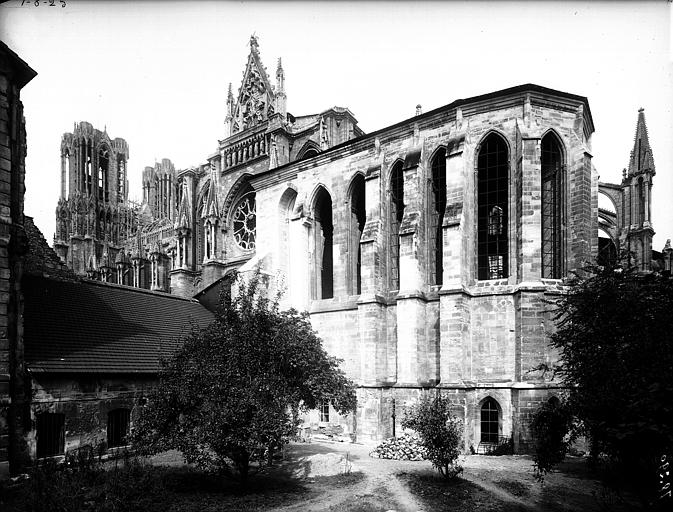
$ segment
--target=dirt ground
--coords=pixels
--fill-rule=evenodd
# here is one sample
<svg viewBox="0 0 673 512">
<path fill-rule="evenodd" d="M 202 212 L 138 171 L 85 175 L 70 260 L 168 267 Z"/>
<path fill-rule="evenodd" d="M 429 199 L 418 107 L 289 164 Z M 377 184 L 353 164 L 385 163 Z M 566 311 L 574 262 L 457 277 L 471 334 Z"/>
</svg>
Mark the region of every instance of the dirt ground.
<svg viewBox="0 0 673 512">
<path fill-rule="evenodd" d="M 293 444 L 289 446 L 286 461 L 282 465 L 283 469 L 291 471 L 306 464 L 307 459 L 314 454 L 343 453 L 352 464 L 351 474 L 362 474 L 348 485 L 336 487 L 330 484 L 329 479 L 313 478 L 309 470 L 303 480 L 310 491 L 301 502 L 269 509 L 278 512 L 321 511 L 343 512 L 352 511 L 379 512 L 394 511 L 399 512 L 462 511 L 561 511 L 628 510 L 630 504 L 614 494 L 606 491 L 600 483 L 589 476 L 584 459 L 570 457 L 558 471 L 548 475 L 543 486 L 533 477 L 532 460 L 527 456 L 495 456 L 473 455 L 461 457 L 464 473 L 449 483 L 440 478 L 428 461 L 399 461 L 371 458 L 368 454 L 374 446 L 346 443 L 315 442 L 311 444 Z"/>
</svg>

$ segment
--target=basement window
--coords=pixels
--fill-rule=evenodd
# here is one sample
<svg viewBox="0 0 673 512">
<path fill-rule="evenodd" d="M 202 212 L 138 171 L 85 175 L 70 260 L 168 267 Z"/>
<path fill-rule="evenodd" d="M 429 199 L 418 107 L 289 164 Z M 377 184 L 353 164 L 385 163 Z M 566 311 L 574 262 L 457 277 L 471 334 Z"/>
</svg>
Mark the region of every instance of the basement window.
<svg viewBox="0 0 673 512">
<path fill-rule="evenodd" d="M 37 458 L 49 457 L 64 454 L 65 424 L 65 415 L 58 413 L 42 413 L 37 415 L 36 420 L 37 450 Z"/>
<path fill-rule="evenodd" d="M 130 423 L 130 410 L 125 408 L 113 409 L 108 413 L 107 428 L 107 440 L 108 448 L 112 448 L 127 445 Z"/>
</svg>

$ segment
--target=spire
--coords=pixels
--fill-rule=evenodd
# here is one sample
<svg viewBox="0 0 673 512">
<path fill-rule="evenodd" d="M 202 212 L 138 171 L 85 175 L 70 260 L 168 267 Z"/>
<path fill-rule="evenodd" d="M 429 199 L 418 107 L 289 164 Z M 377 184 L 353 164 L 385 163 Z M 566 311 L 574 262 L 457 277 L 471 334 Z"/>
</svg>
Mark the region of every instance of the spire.
<svg viewBox="0 0 673 512">
<path fill-rule="evenodd" d="M 253 33 L 250 38 L 249 44 L 252 52 L 258 53 L 258 40 L 255 34 Z"/>
<path fill-rule="evenodd" d="M 277 84 L 277 92 L 284 92 L 284 71 L 282 67 L 282 62 L 280 57 L 279 56 L 276 74 Z"/>
<path fill-rule="evenodd" d="M 655 167 L 653 159 L 652 151 L 650 147 L 647 129 L 645 120 L 644 109 L 640 108 L 638 111 L 638 117 L 634 140 L 634 145 L 631 153 L 628 171 L 628 175 L 631 176 L 647 172 L 655 175 Z"/>
<path fill-rule="evenodd" d="M 281 115 L 284 120 L 286 113 L 286 101 L 287 97 L 285 91 L 285 83 L 284 85 L 285 78 L 284 71 L 282 65 L 281 58 L 278 58 L 278 64 L 276 74 L 276 82 L 275 105 L 275 112 Z"/>
<path fill-rule="evenodd" d="M 232 85 L 229 81 L 226 106 L 225 127 L 225 131 L 224 138 L 227 138 L 232 135 L 233 123 L 234 103 L 234 99 L 232 91 Z"/>
</svg>

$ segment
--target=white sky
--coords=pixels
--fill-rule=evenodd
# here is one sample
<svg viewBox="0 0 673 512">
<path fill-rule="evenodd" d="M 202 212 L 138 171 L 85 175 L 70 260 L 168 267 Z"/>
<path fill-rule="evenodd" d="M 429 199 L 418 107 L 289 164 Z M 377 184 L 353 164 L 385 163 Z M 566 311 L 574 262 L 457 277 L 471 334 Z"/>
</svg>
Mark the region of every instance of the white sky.
<svg viewBox="0 0 673 512">
<path fill-rule="evenodd" d="M 588 97 L 596 128 L 593 140 L 594 163 L 603 181 L 619 182 L 632 147 L 638 107 L 644 108 L 657 171 L 653 191 L 654 249 L 661 250 L 667 238 L 673 237 L 673 108 L 673 4 L 664 0 L 602 3 L 590 2 L 371 2 L 230 2 L 182 1 L 116 2 L 66 0 L 66 7 L 13 0 L 0 5 L 0 37 L 39 74 L 22 91 L 28 137 L 26 209 L 51 244 L 60 184 L 60 142 L 62 133 L 72 130 L 74 121 L 87 120 L 113 137 L 123 137 L 130 146 L 129 173 L 132 197 L 140 197 L 140 171 L 157 159 L 170 158 L 179 169 L 203 162 L 223 136 L 227 83 L 232 82 L 235 95 L 247 60 L 249 35 L 258 34 L 261 56 L 274 83 L 277 57 L 283 57 L 289 111 L 295 115 L 315 113 L 335 105 L 349 107 L 367 133 L 412 116 L 419 102 L 425 111 L 465 98 L 528 82 Z"/>
</svg>

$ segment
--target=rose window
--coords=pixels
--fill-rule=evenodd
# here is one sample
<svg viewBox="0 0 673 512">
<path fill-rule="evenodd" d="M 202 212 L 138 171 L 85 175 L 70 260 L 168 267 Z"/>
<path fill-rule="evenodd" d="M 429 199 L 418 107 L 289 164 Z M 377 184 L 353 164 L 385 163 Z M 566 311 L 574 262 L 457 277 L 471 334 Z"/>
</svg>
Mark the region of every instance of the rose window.
<svg viewBox="0 0 673 512">
<path fill-rule="evenodd" d="M 256 220 L 256 213 L 255 194 L 252 192 L 243 196 L 236 205 L 232 218 L 233 222 L 233 233 L 235 241 L 241 249 L 248 250 L 255 250 Z"/>
</svg>

